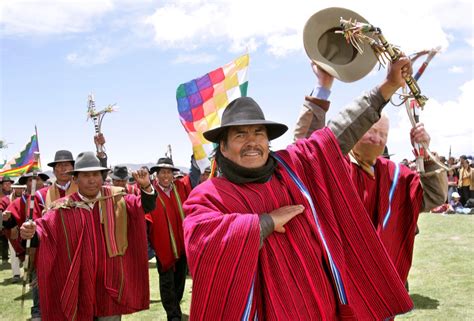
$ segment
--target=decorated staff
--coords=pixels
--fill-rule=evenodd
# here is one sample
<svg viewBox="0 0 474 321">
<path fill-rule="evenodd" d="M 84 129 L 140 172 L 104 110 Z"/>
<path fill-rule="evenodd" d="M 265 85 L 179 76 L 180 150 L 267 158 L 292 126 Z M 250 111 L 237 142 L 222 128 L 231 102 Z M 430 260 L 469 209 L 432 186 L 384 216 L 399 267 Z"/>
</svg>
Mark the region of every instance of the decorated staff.
<svg viewBox="0 0 474 321">
<path fill-rule="evenodd" d="M 117 107 L 113 108 L 116 104 L 109 105 L 100 111 L 96 111 L 94 96 L 91 93 L 88 97 L 87 120 L 92 119 L 94 123 L 95 131 L 97 137 L 101 134 L 101 127 L 103 119 L 105 114 L 113 112 L 117 110 Z M 97 155 L 105 155 L 105 149 L 104 144 L 96 141 L 96 145 Z"/>
<path fill-rule="evenodd" d="M 415 143 L 414 148 L 415 146 L 414 152 L 416 159 L 416 164 L 417 172 L 421 174 L 426 174 L 424 167 L 424 161 L 425 157 L 429 155 L 442 169 L 448 169 L 445 165 L 438 161 L 436 157 L 431 153 L 426 143 Z M 418 70 L 413 78 L 418 81 L 421 76 L 430 62 L 439 51 L 441 47 L 439 47 L 429 50 L 425 50 L 414 54 L 410 57 L 412 64 L 419 58 L 427 54 L 427 57 Z M 405 99 L 404 101 L 408 116 L 413 128 L 419 121 L 420 107 L 416 100 Z M 406 89 L 402 87 L 403 95 L 407 97 Z"/>
<path fill-rule="evenodd" d="M 23 309 L 26 290 L 26 285 L 29 281 L 30 263 L 31 239 L 26 240 L 26 249 L 25 258 L 23 266 L 23 281 L 21 301 L 21 306 Z M 34 204 L 35 197 L 38 172 L 39 171 L 35 170 L 33 172 L 31 189 L 30 196 L 29 211 L 28 218 L 27 222 L 32 222 L 33 218 Z M 39 162 L 40 152 L 34 152 L 35 163 Z"/>
<path fill-rule="evenodd" d="M 336 30 L 335 33 L 343 34 L 346 40 L 357 50 L 359 54 L 363 54 L 363 48 L 364 44 L 369 44 L 381 65 L 385 65 L 387 60 L 393 63 L 399 60 L 401 51 L 389 43 L 382 34 L 381 29 L 368 23 L 359 21 L 355 18 L 351 17 L 347 20 L 341 17 L 340 22 L 341 30 Z M 410 95 L 406 95 L 406 89 L 403 89 L 403 101 L 406 105 L 407 112 L 413 128 L 415 127 L 419 120 L 419 109 L 424 107 L 428 98 L 422 94 L 417 82 L 431 60 L 439 50 L 439 47 L 427 52 L 428 58 L 422 65 L 414 77 L 412 75 L 408 75 L 404 78 L 407 85 L 410 90 Z M 438 161 L 436 157 L 429 151 L 427 144 L 423 143 L 415 145 L 415 151 L 417 170 L 421 175 L 431 175 L 435 173 L 425 173 L 423 162 L 426 155 L 430 156 L 432 160 L 443 168 L 437 170 L 437 172 L 448 169 L 445 165 Z M 419 53 L 412 60 L 412 61 L 425 53 Z M 413 101 L 410 105 L 409 99 L 412 97 Z"/>
</svg>

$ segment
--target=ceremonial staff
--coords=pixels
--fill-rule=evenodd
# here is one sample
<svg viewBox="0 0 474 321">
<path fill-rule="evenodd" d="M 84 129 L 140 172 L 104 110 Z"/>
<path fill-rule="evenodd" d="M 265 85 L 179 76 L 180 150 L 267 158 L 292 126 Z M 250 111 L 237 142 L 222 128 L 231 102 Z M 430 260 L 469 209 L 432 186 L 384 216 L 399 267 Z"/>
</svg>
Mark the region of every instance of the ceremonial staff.
<svg viewBox="0 0 474 321">
<path fill-rule="evenodd" d="M 362 46 L 363 41 L 371 46 L 381 65 L 385 65 L 386 59 L 393 63 L 397 61 L 400 57 L 400 50 L 389 43 L 382 34 L 381 29 L 368 23 L 358 22 L 352 19 L 346 20 L 341 17 L 340 22 L 341 29 L 335 32 L 343 34 L 347 41 L 352 44 L 361 55 L 363 53 Z M 415 127 L 419 120 L 419 108 L 423 108 L 429 98 L 423 96 L 416 80 L 421 76 L 431 60 L 439 50 L 438 48 L 425 52 L 429 55 L 427 59 L 420 68 L 414 77 L 411 75 L 404 77 L 406 83 L 410 91 L 411 95 L 406 95 L 406 89 L 403 87 L 403 99 L 402 104 L 405 103 L 408 115 L 411 121 L 412 127 Z M 420 145 L 416 144 L 415 148 L 416 156 L 417 172 L 421 175 L 426 176 L 430 176 L 440 171 L 449 169 L 445 165 L 438 161 L 436 157 L 430 151 L 426 143 L 422 142 Z M 430 173 L 425 173 L 423 162 L 425 153 L 437 164 L 442 168 Z M 414 99 L 411 106 L 409 102 L 410 97 Z"/>
<path fill-rule="evenodd" d="M 31 239 L 27 239 L 26 244 L 26 248 L 25 259 L 23 265 L 23 281 L 21 301 L 21 307 L 23 308 L 24 304 L 26 289 L 26 285 L 29 281 L 30 263 Z M 31 189 L 30 194 L 30 201 L 28 205 L 29 211 L 27 222 L 33 222 L 33 216 L 34 204 L 36 189 L 37 179 L 38 175 L 38 171 L 34 170 L 33 172 Z M 34 152 L 34 161 L 37 165 L 39 161 L 40 153 L 38 152 Z"/>
<path fill-rule="evenodd" d="M 97 135 L 101 134 L 101 127 L 103 119 L 106 113 L 110 113 L 116 111 L 117 107 L 113 108 L 116 104 L 109 105 L 100 111 L 96 111 L 94 96 L 91 93 L 88 97 L 87 120 L 90 118 L 93 120 L 96 134 Z M 96 149 L 98 155 L 105 155 L 105 148 L 103 144 L 96 143 Z"/>
</svg>

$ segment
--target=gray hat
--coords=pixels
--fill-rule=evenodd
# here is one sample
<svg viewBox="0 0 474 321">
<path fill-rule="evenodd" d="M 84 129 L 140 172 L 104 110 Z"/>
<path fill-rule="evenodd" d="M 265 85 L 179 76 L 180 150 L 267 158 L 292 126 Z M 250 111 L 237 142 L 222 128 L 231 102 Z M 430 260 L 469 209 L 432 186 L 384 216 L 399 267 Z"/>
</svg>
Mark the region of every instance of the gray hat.
<svg viewBox="0 0 474 321">
<path fill-rule="evenodd" d="M 118 165 L 114 167 L 113 170 L 112 174 L 110 174 L 110 177 L 115 180 L 127 180 L 131 177 L 128 174 L 128 170 L 126 166 L 122 166 Z"/>
<path fill-rule="evenodd" d="M 28 178 L 33 177 L 33 172 L 28 172 L 30 173 L 23 174 L 18 180 L 18 184 L 20 185 L 24 185 L 27 183 L 28 179 Z M 47 174 L 39 172 L 38 174 L 37 172 L 38 177 L 40 177 L 43 181 L 47 181 L 49 178 L 49 176 Z"/>
<path fill-rule="evenodd" d="M 172 159 L 171 159 L 167 157 L 163 157 L 158 160 L 157 165 L 151 167 L 149 171 L 150 175 L 154 173 L 154 172 L 158 172 L 161 168 L 165 168 L 170 169 L 173 171 L 179 171 L 179 169 L 174 166 Z"/>
<path fill-rule="evenodd" d="M 2 183 L 9 182 L 13 183 L 14 181 L 8 176 L 1 176 L 0 179 L 0 184 Z"/>
<path fill-rule="evenodd" d="M 263 112 L 258 104 L 250 97 L 241 97 L 232 101 L 224 110 L 220 127 L 209 130 L 203 133 L 204 137 L 211 142 L 218 143 L 223 132 L 230 127 L 235 126 L 260 125 L 266 125 L 268 139 L 271 140 L 283 135 L 288 129 L 287 125 L 266 120 L 265 119 Z"/>
<path fill-rule="evenodd" d="M 75 160 L 74 162 L 73 156 L 71 152 L 67 150 L 60 150 L 55 153 L 55 157 L 53 162 L 48 163 L 47 165 L 54 168 L 57 163 L 64 162 L 70 162 L 74 165 Z"/>
<path fill-rule="evenodd" d="M 75 174 L 78 172 L 104 171 L 109 171 L 109 169 L 101 166 L 100 161 L 93 152 L 92 152 L 86 151 L 88 152 L 83 152 L 79 154 L 78 155 L 75 162 L 74 166 L 74 170 L 67 172 L 69 174 Z"/>
<path fill-rule="evenodd" d="M 303 41 L 306 52 L 310 59 L 332 76 L 344 82 L 352 82 L 361 79 L 371 71 L 377 63 L 377 59 L 373 51 L 369 45 L 365 43 L 361 46 L 363 50 L 363 54 L 359 54 L 352 44 L 347 42 L 345 38 L 342 34 L 336 34 L 335 31 L 340 29 L 340 18 L 356 20 L 358 22 L 367 23 L 367 20 L 358 14 L 345 8 L 332 7 L 321 10 L 310 17 L 305 26 L 303 32 Z"/>
</svg>

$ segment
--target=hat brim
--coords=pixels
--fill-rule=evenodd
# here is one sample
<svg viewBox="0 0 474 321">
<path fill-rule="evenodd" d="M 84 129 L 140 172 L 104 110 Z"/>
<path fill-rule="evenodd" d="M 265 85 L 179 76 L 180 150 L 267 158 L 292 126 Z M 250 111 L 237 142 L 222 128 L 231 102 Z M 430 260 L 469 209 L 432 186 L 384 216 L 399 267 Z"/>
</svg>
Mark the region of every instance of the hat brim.
<svg viewBox="0 0 474 321">
<path fill-rule="evenodd" d="M 209 141 L 214 143 L 218 143 L 222 133 L 230 127 L 235 126 L 262 125 L 266 126 L 268 139 L 271 140 L 275 139 L 281 136 L 288 130 L 287 126 L 283 124 L 265 120 L 258 119 L 260 120 L 249 120 L 235 121 L 231 123 L 209 130 L 203 133 L 203 136 Z"/>
<path fill-rule="evenodd" d="M 25 185 L 27 183 L 28 179 L 29 178 L 34 176 L 23 176 L 18 179 L 18 184 L 21 185 Z M 44 181 L 46 181 L 50 178 L 49 177 L 48 175 L 43 173 L 39 173 L 38 176 L 39 177 Z"/>
<path fill-rule="evenodd" d="M 102 167 L 96 166 L 98 167 L 87 167 L 79 169 L 66 172 L 67 174 L 71 174 L 73 175 L 79 172 L 91 172 L 96 171 L 107 172 L 111 170 L 108 168 Z"/>
<path fill-rule="evenodd" d="M 110 179 L 117 180 L 129 180 L 130 176 L 128 175 L 125 177 L 120 177 L 116 175 L 114 175 L 113 173 L 109 175 L 112 178 Z"/>
<path fill-rule="evenodd" d="M 49 167 L 53 167 L 54 169 L 54 166 L 58 163 L 67 162 L 71 162 L 74 167 L 75 162 L 74 159 L 65 159 L 67 160 L 54 161 L 47 164 Z"/>
<path fill-rule="evenodd" d="M 151 167 L 149 171 L 149 173 L 150 175 L 154 173 L 154 172 L 158 172 L 160 168 L 171 169 L 173 171 L 178 171 L 180 170 L 172 165 L 166 164 L 159 164 L 161 165 L 156 165 Z"/>
<path fill-rule="evenodd" d="M 319 11 L 309 18 L 303 30 L 303 41 L 305 50 L 308 56 L 312 61 L 334 77 L 344 82 L 353 82 L 362 78 L 370 72 L 377 63 L 377 59 L 369 44 L 365 42 L 360 46 L 363 50 L 363 55 L 355 52 L 355 56 L 347 63 L 338 63 L 328 60 L 320 51 L 319 41 L 325 33 L 331 30 L 340 28 L 340 18 L 355 20 L 366 24 L 367 20 L 358 14 L 348 9 L 336 7 L 332 7 Z M 347 43 L 343 35 L 337 35 L 341 38 L 335 43 L 327 44 L 336 46 L 335 51 L 342 50 L 343 46 L 348 51 L 350 49 L 345 46 L 353 46 Z M 341 48 L 337 48 L 338 44 Z"/>
</svg>

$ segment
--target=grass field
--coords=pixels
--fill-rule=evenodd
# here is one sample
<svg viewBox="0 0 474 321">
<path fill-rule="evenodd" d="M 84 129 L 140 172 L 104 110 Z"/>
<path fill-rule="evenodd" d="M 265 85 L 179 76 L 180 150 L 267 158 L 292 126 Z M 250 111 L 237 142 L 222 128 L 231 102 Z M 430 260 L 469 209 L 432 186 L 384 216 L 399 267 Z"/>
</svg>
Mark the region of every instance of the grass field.
<svg viewBox="0 0 474 321">
<path fill-rule="evenodd" d="M 415 304 L 415 310 L 403 316 L 397 318 L 397 320 L 450 321 L 474 320 L 474 216 L 467 216 L 455 215 L 445 216 L 429 214 L 423 214 L 419 219 L 420 234 L 416 237 L 414 262 L 409 276 L 410 294 Z M 27 320 L 29 316 L 29 309 L 31 305 L 31 296 L 29 292 L 22 312 L 20 307 L 21 285 L 11 283 L 11 273 L 8 266 L 2 265 L 0 269 L 0 320 L 11 321 Z M 150 310 L 122 317 L 123 321 L 157 321 L 166 320 L 166 316 L 162 307 L 158 287 L 158 274 L 154 263 L 150 262 L 150 277 L 151 299 Z M 185 294 L 182 304 L 183 312 L 188 315 L 191 295 L 191 280 L 189 279 L 186 287 Z"/>
</svg>

